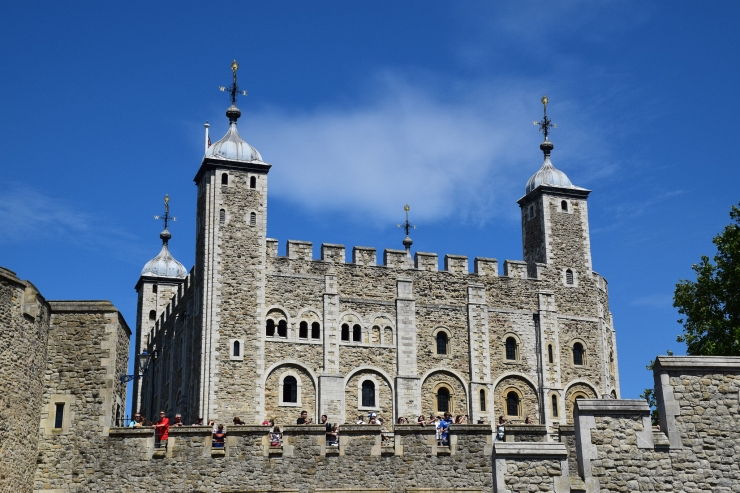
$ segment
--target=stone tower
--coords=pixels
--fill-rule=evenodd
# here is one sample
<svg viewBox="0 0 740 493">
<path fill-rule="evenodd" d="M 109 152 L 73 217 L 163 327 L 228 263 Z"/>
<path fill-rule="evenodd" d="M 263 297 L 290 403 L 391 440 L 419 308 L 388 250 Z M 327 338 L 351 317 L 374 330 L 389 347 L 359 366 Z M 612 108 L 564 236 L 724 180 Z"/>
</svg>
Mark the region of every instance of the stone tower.
<svg viewBox="0 0 740 493">
<path fill-rule="evenodd" d="M 229 121 L 228 131 L 222 139 L 209 146 L 194 181 L 198 188 L 196 256 L 196 275 L 201 292 L 196 292 L 196 322 L 201 330 L 199 415 L 223 420 L 231 416 L 244 416 L 251 420 L 258 418 L 263 393 L 259 383 L 263 365 L 264 341 L 258 328 L 262 327 L 265 299 L 267 174 L 270 168 L 257 150 L 241 138 L 237 129 L 237 121 L 241 114 L 236 105 L 238 64 L 232 62 L 231 106 L 225 111 Z"/>
<path fill-rule="evenodd" d="M 139 355 L 146 351 L 150 340 L 150 336 L 157 320 L 162 314 L 175 294 L 183 283 L 187 275 L 187 271 L 183 265 L 173 257 L 169 250 L 168 243 L 171 238 L 171 234 L 168 229 L 168 223 L 171 219 L 169 212 L 169 198 L 166 194 L 164 201 L 165 211 L 163 215 L 156 218 L 164 220 L 164 228 L 160 234 L 162 245 L 160 252 L 152 259 L 145 264 L 135 288 L 138 296 L 137 306 L 136 337 L 136 356 L 134 362 L 134 378 L 132 411 L 136 413 L 141 411 L 141 383 L 138 375 L 142 374 Z"/>
</svg>

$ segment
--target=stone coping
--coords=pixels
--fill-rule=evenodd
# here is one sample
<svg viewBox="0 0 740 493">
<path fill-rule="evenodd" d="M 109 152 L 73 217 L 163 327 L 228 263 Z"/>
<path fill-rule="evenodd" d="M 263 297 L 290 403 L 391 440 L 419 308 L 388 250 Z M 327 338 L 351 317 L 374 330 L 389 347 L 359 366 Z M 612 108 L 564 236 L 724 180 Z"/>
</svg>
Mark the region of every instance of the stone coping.
<svg viewBox="0 0 740 493">
<path fill-rule="evenodd" d="M 325 425 L 321 424 L 299 425 L 285 425 L 281 426 L 278 424 L 281 430 L 285 434 L 292 434 L 296 435 L 301 434 L 326 434 L 326 429 Z M 269 427 L 265 427 L 266 431 L 269 431 Z"/>
<path fill-rule="evenodd" d="M 575 432 L 575 428 L 573 424 L 569 425 L 561 424 L 558 428 L 558 429 L 561 434 L 564 433 L 570 434 Z"/>
<path fill-rule="evenodd" d="M 531 424 L 514 424 L 505 424 L 503 425 L 506 431 L 508 432 L 533 434 L 547 434 L 547 425 Z"/>
<path fill-rule="evenodd" d="M 400 424 L 394 426 L 394 433 L 399 434 L 429 434 L 434 435 L 436 431 L 434 426 L 428 425 L 422 426 L 418 424 Z M 340 430 L 341 433 L 341 427 Z"/>
<path fill-rule="evenodd" d="M 491 425 L 483 424 L 452 424 L 448 427 L 451 433 L 460 434 L 469 434 L 473 433 L 488 434 L 492 433 L 492 429 Z"/>
<path fill-rule="evenodd" d="M 153 436 L 154 432 L 154 427 L 150 426 L 143 427 L 132 428 L 126 427 L 113 427 L 109 429 L 109 436 L 120 437 L 128 437 Z"/>
<path fill-rule="evenodd" d="M 299 240 L 294 240 L 288 239 L 287 242 L 288 243 L 295 245 L 307 245 L 312 246 L 312 242 L 311 241 Z"/>
<path fill-rule="evenodd" d="M 118 312 L 119 310 L 115 307 L 111 301 L 105 300 L 49 300 L 48 302 L 53 312 Z"/>
<path fill-rule="evenodd" d="M 523 456 L 530 457 L 542 457 L 563 458 L 567 457 L 567 450 L 564 443 L 556 442 L 502 442 L 498 441 L 494 443 L 494 456 L 510 456 L 519 457 Z"/>
<path fill-rule="evenodd" d="M 620 400 L 614 399 L 576 399 L 576 407 L 579 413 L 595 414 L 599 415 L 612 414 L 650 414 L 650 409 L 646 401 L 641 399 L 624 399 Z"/>
<path fill-rule="evenodd" d="M 660 369 L 679 370 L 697 370 L 714 369 L 723 370 L 740 371 L 740 356 L 658 356 L 655 361 L 654 366 L 654 372 Z"/>
<path fill-rule="evenodd" d="M 368 434 L 372 434 L 376 433 L 379 434 L 383 431 L 382 429 L 382 425 L 362 424 L 363 425 L 353 424 L 340 424 L 339 429 L 340 433 L 349 433 Z"/>
</svg>

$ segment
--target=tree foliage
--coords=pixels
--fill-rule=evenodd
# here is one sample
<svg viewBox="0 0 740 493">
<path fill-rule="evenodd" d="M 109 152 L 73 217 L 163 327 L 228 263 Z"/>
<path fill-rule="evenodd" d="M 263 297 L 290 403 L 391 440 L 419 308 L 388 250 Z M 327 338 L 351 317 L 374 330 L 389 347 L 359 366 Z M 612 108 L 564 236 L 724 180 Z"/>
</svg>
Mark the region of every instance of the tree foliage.
<svg viewBox="0 0 740 493">
<path fill-rule="evenodd" d="M 674 305 L 683 317 L 679 321 L 684 327 L 684 332 L 676 340 L 686 343 L 689 355 L 740 355 L 740 204 L 731 207 L 730 215 L 732 222 L 712 240 L 717 250 L 713 263 L 707 256 L 702 256 L 700 263 L 691 266 L 696 274 L 696 281 L 681 280 L 676 286 L 674 294 Z"/>
</svg>

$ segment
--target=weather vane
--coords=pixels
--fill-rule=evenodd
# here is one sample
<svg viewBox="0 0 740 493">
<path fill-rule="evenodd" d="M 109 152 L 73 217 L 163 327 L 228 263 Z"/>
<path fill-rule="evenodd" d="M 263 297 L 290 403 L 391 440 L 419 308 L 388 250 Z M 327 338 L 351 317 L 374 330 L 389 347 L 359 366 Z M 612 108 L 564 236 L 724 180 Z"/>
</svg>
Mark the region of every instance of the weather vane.
<svg viewBox="0 0 740 493">
<path fill-rule="evenodd" d="M 544 140 L 547 141 L 549 140 L 549 133 L 551 128 L 557 128 L 557 125 L 551 121 L 547 114 L 547 106 L 549 102 L 549 98 L 546 96 L 544 96 L 540 99 L 544 109 L 543 114 L 543 119 L 540 121 L 534 121 L 533 124 L 539 127 L 544 136 Z"/>
<path fill-rule="evenodd" d="M 409 216 L 410 206 L 406 203 L 403 208 L 405 212 L 405 222 L 396 226 L 404 229 L 406 235 L 403 241 L 403 244 L 407 252 L 410 256 L 410 248 L 413 242 L 409 235 L 411 230 L 417 227 L 409 222 Z"/>
<path fill-rule="evenodd" d="M 164 230 L 168 230 L 168 225 L 170 221 L 176 221 L 176 217 L 170 216 L 169 203 L 169 195 L 165 193 L 164 200 L 164 213 L 161 215 L 155 215 L 154 218 L 156 220 L 162 220 L 164 225 Z"/>
<path fill-rule="evenodd" d="M 233 79 L 230 87 L 224 86 L 219 86 L 219 90 L 222 92 L 229 92 L 231 99 L 231 104 L 235 106 L 236 102 L 237 95 L 241 95 L 245 96 L 249 93 L 245 90 L 240 89 L 237 84 L 237 72 L 239 68 L 239 63 L 234 59 L 231 64 L 232 74 Z"/>
</svg>

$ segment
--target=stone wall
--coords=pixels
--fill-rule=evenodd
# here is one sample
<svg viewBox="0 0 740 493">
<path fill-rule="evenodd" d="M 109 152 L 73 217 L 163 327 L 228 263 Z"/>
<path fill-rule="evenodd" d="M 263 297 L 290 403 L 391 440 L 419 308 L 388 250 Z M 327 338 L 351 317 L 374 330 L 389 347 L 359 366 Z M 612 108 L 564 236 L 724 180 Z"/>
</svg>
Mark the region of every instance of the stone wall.
<svg viewBox="0 0 740 493">
<path fill-rule="evenodd" d="M 37 410 L 39 439 L 34 489 L 76 488 L 85 483 L 90 470 L 90 448 L 107 434 L 114 422 L 116 413 L 121 413 L 125 404 L 125 386 L 119 378 L 126 373 L 129 345 L 130 331 L 117 309 L 108 301 L 50 301 L 51 312 L 49 336 L 47 350 L 48 360 L 43 377 L 44 392 L 41 404 Z M 55 419 L 61 407 L 61 424 Z"/>
<path fill-rule="evenodd" d="M 38 413 L 41 406 L 44 389 L 43 373 L 46 366 L 49 325 L 49 306 L 30 282 L 19 280 L 12 271 L 0 267 L 0 369 L 0 491 L 28 492 L 32 490 L 38 440 Z"/>
</svg>

